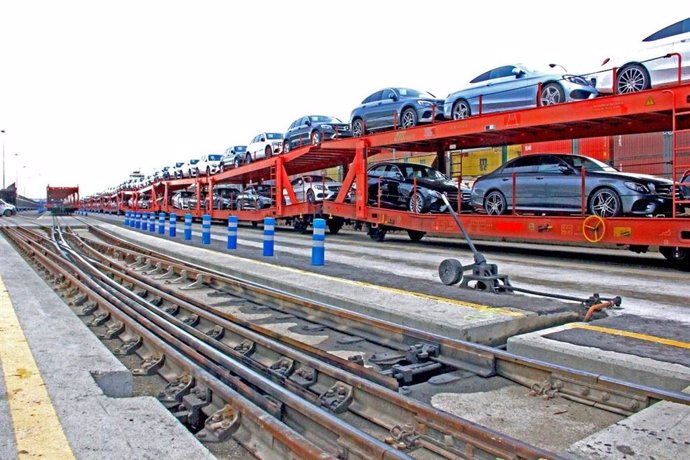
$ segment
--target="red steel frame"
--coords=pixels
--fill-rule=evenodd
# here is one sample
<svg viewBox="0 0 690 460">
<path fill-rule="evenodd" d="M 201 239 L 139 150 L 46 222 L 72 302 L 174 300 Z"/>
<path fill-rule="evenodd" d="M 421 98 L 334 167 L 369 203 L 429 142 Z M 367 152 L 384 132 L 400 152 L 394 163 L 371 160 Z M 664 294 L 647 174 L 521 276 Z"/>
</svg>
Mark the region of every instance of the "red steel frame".
<svg viewBox="0 0 690 460">
<path fill-rule="evenodd" d="M 62 210 L 71 211 L 75 210 L 80 206 L 79 187 L 55 187 L 47 186 L 46 191 L 46 206 L 48 210 L 58 209 Z"/>
<path fill-rule="evenodd" d="M 162 181 L 137 191 L 126 191 L 117 193 L 118 211 L 136 210 L 137 197 L 151 193 L 152 208 L 145 210 L 183 213 L 190 212 L 196 217 L 208 213 L 215 219 L 223 219 L 235 214 L 240 220 L 257 221 L 269 216 L 284 218 L 319 212 L 329 215 L 397 228 L 437 234 L 457 235 L 459 230 L 449 214 L 417 214 L 367 205 L 367 175 L 368 157 L 388 148 L 406 151 L 435 152 L 491 146 L 520 144 L 543 141 L 665 131 L 674 131 L 674 182 L 680 162 L 676 155 L 681 152 L 690 152 L 690 148 L 677 146 L 678 133 L 690 132 L 690 83 L 676 86 L 557 105 L 543 106 L 517 111 L 485 114 L 454 121 L 437 122 L 406 129 L 401 128 L 362 137 L 324 141 L 320 146 L 308 145 L 281 155 L 231 169 L 213 176 Z M 540 216 L 517 215 L 514 211 L 513 215 L 491 216 L 479 214 L 462 214 L 461 219 L 472 236 L 517 240 L 583 243 L 593 245 L 675 246 L 690 247 L 690 219 L 677 217 L 659 219 L 623 217 L 602 219 L 595 216 Z M 199 199 L 203 187 L 210 206 L 213 187 L 218 184 L 262 182 L 269 179 L 275 180 L 276 196 L 284 189 L 293 204 L 286 205 L 280 196 L 274 208 L 246 211 L 204 209 L 182 210 L 172 208 L 169 197 L 176 191 L 195 184 Z M 290 176 L 341 165 L 348 169 L 336 201 L 313 204 L 298 203 L 289 181 Z M 355 204 L 344 202 L 352 184 L 356 185 Z M 92 200 L 84 205 L 98 208 L 103 205 Z M 127 205 L 128 196 L 135 198 L 133 208 Z"/>
</svg>

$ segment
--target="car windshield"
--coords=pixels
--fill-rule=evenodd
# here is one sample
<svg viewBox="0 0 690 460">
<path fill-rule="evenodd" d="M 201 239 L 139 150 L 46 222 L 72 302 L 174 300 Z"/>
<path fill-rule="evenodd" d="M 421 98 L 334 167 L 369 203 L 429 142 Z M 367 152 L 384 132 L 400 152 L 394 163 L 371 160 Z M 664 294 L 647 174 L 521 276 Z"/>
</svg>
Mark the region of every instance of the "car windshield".
<svg viewBox="0 0 690 460">
<path fill-rule="evenodd" d="M 222 157 L 222 155 L 209 155 L 208 159 L 210 160 L 208 161 L 220 161 Z"/>
<path fill-rule="evenodd" d="M 283 134 L 277 133 L 266 133 L 266 135 L 267 139 L 274 140 L 278 140 L 283 139 Z"/>
<path fill-rule="evenodd" d="M 326 116 L 309 116 L 310 120 L 314 123 L 342 123 L 342 121 L 334 117 Z"/>
<path fill-rule="evenodd" d="M 200 161 L 197 159 L 192 159 L 194 160 L 190 160 L 190 164 L 196 164 Z"/>
<path fill-rule="evenodd" d="M 421 92 L 413 89 L 405 88 L 396 88 L 396 90 L 400 95 L 402 97 L 416 97 L 431 98 L 435 98 L 431 93 L 425 92 Z"/>
<path fill-rule="evenodd" d="M 405 177 L 409 179 L 416 178 L 430 179 L 437 180 L 448 180 L 443 174 L 436 170 L 422 165 L 408 164 L 404 165 L 399 166 Z"/>
<path fill-rule="evenodd" d="M 175 162 L 175 167 L 179 167 L 178 168 L 182 166 L 183 166 L 184 162 L 177 162 L 176 164 Z"/>
<path fill-rule="evenodd" d="M 594 171 L 617 172 L 616 169 L 598 160 L 590 158 L 580 156 L 572 155 L 566 155 L 564 156 L 559 156 L 559 158 L 567 163 L 575 169 L 580 170 L 583 166 L 586 171 Z"/>
</svg>

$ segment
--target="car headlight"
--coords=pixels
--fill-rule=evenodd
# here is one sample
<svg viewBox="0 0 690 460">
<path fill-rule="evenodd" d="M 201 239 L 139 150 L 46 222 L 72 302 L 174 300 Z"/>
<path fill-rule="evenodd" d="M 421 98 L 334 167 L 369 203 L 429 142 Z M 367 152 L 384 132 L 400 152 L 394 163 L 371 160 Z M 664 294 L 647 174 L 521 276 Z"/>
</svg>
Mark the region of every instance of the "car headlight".
<svg viewBox="0 0 690 460">
<path fill-rule="evenodd" d="M 317 190 L 323 190 L 324 188 L 322 184 L 318 183 L 313 183 L 311 187 Z"/>
<path fill-rule="evenodd" d="M 417 104 L 421 106 L 433 106 L 434 104 L 433 102 L 425 100 L 416 100 Z"/>
<path fill-rule="evenodd" d="M 333 126 L 329 124 L 325 124 L 321 125 L 321 127 L 322 129 L 331 130 L 333 129 Z"/>
<path fill-rule="evenodd" d="M 563 75 L 563 79 L 571 83 L 585 86 L 589 86 L 589 82 L 584 78 L 580 76 L 572 75 Z"/>
<path fill-rule="evenodd" d="M 439 199 L 441 198 L 441 193 L 437 191 L 433 190 L 428 190 L 428 195 L 434 198 Z"/>
<path fill-rule="evenodd" d="M 634 191 L 641 193 L 650 193 L 648 187 L 644 185 L 639 183 L 626 181 L 624 184 L 626 187 Z"/>
</svg>

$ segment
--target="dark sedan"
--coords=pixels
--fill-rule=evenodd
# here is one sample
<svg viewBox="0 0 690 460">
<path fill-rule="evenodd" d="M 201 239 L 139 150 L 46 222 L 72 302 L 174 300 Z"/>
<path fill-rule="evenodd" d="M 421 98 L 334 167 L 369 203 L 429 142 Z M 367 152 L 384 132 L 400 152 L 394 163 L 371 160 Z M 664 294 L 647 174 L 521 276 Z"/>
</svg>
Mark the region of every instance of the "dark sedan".
<svg viewBox="0 0 690 460">
<path fill-rule="evenodd" d="M 348 137 L 352 136 L 349 125 L 334 117 L 318 115 L 310 115 L 295 120 L 289 127 L 285 134 L 284 147 L 284 152 L 288 153 L 291 149 L 310 144 L 319 145 L 322 140 Z"/>
<path fill-rule="evenodd" d="M 361 105 L 353 110 L 350 117 L 353 136 L 361 136 L 367 132 L 392 128 L 396 127 L 409 128 L 424 122 L 431 122 L 435 119 L 443 121 L 443 114 L 444 100 L 437 98 L 429 93 L 407 88 L 386 88 L 372 94 L 362 101 Z"/>
<path fill-rule="evenodd" d="M 445 192 L 451 205 L 457 211 L 458 195 L 458 187 L 456 183 L 435 169 L 424 165 L 408 163 L 387 162 L 375 164 L 368 169 L 368 200 L 370 204 L 393 208 L 404 209 L 417 213 L 434 212 L 448 212 L 448 208 L 441 196 Z M 467 210 L 471 209 L 470 202 L 470 189 L 462 184 L 462 209 Z"/>
<path fill-rule="evenodd" d="M 237 196 L 236 201 L 236 209 L 241 210 L 253 210 L 267 208 L 271 207 L 273 203 L 271 196 L 271 185 L 264 183 L 265 184 L 251 185 L 245 188 L 240 195 Z"/>
<path fill-rule="evenodd" d="M 647 175 L 621 172 L 597 160 L 579 155 L 563 154 L 539 154 L 519 157 L 508 162 L 491 173 L 476 179 L 472 189 L 472 203 L 475 208 L 491 214 L 503 214 L 512 209 L 513 195 L 513 173 L 515 173 L 515 208 L 519 211 L 546 213 L 579 213 L 582 209 L 582 167 L 585 171 L 585 205 L 587 213 L 605 217 L 628 215 L 646 216 L 670 213 L 672 208 L 672 181 Z"/>
</svg>

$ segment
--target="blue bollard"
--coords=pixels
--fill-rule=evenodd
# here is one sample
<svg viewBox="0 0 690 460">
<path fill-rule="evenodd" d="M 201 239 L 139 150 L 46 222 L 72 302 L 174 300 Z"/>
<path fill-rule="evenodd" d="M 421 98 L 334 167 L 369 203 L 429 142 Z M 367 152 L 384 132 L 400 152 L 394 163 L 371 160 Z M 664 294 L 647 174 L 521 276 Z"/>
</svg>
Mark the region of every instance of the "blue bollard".
<svg viewBox="0 0 690 460">
<path fill-rule="evenodd" d="M 312 257 L 311 264 L 314 266 L 323 266 L 325 263 L 325 231 L 326 223 L 325 219 L 316 218 L 313 222 L 313 236 Z"/>
<path fill-rule="evenodd" d="M 142 217 L 141 213 L 137 213 L 136 215 L 136 219 L 135 224 L 136 229 L 141 229 L 142 227 Z"/>
<path fill-rule="evenodd" d="M 169 217 L 169 236 L 172 237 L 176 237 L 176 224 L 177 216 L 175 213 L 171 213 Z"/>
<path fill-rule="evenodd" d="M 264 220 L 264 228 L 263 251 L 263 256 L 270 257 L 274 256 L 274 246 L 275 224 L 275 218 L 267 217 Z"/>
<path fill-rule="evenodd" d="M 192 215 L 190 214 L 185 214 L 184 227 L 184 240 L 191 240 L 192 238 Z"/>
<path fill-rule="evenodd" d="M 149 229 L 151 233 L 155 233 L 156 229 L 156 222 L 155 224 L 156 219 L 156 215 L 154 212 L 150 212 L 152 213 L 149 213 Z"/>
<path fill-rule="evenodd" d="M 149 216 L 148 213 L 143 213 L 142 218 L 142 223 L 141 228 L 143 231 L 147 231 L 148 229 L 148 220 Z"/>
<path fill-rule="evenodd" d="M 132 212 L 130 212 L 130 218 L 129 225 L 132 229 L 133 228 L 135 227 L 136 219 L 136 213 Z"/>
<path fill-rule="evenodd" d="M 238 220 L 237 216 L 231 216 L 228 218 L 227 237 L 227 249 L 237 249 L 237 236 Z"/>
<path fill-rule="evenodd" d="M 129 226 L 129 212 L 126 212 L 125 215 L 124 225 L 127 226 Z"/>
<path fill-rule="evenodd" d="M 211 215 L 202 215 L 202 244 L 209 245 L 211 242 Z"/>
<path fill-rule="evenodd" d="M 160 212 L 159 214 L 158 227 L 158 234 L 161 235 L 165 235 L 165 223 L 166 215 L 164 212 Z"/>
</svg>

